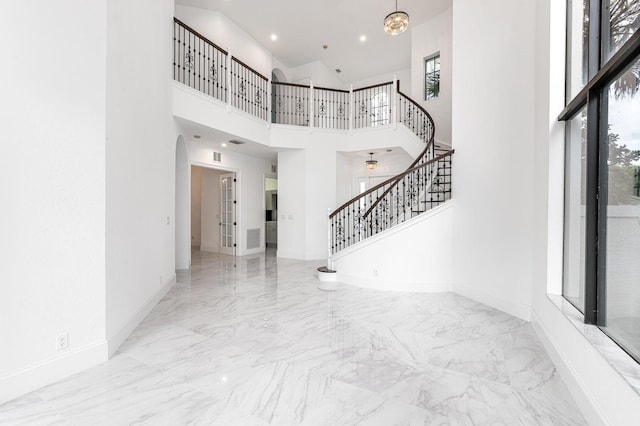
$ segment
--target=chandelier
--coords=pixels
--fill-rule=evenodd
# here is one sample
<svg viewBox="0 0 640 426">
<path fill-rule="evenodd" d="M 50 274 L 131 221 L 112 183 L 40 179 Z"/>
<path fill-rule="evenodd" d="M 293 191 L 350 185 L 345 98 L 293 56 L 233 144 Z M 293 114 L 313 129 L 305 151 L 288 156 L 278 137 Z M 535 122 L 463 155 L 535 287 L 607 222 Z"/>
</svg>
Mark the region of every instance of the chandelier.
<svg viewBox="0 0 640 426">
<path fill-rule="evenodd" d="M 366 165 L 369 170 L 372 170 L 376 168 L 377 166 L 377 160 L 373 160 L 372 156 L 373 156 L 374 153 L 369 153 L 370 155 L 370 159 L 365 161 Z"/>
<path fill-rule="evenodd" d="M 385 17 L 384 22 L 384 31 L 388 34 L 392 35 L 396 35 L 401 33 L 405 31 L 408 27 L 409 23 L 409 16 L 406 12 L 398 11 L 397 6 L 397 0 L 396 1 L 396 11 L 391 13 Z"/>
</svg>

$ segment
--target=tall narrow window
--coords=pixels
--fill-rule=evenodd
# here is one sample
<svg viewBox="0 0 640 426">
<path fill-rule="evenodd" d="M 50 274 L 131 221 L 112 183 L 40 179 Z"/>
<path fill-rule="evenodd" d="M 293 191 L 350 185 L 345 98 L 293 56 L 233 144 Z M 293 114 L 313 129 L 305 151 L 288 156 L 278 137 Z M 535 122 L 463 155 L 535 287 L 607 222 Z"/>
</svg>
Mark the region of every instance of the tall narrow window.
<svg viewBox="0 0 640 426">
<path fill-rule="evenodd" d="M 606 197 L 606 224 L 607 228 L 606 245 L 606 306 L 603 324 L 605 331 L 618 341 L 623 347 L 640 359 L 640 199 L 638 192 L 640 168 L 640 95 L 637 90 L 640 79 L 640 59 L 608 87 L 607 130 L 607 142 L 608 148 L 607 165 L 608 189 Z"/>
<path fill-rule="evenodd" d="M 440 88 L 440 52 L 425 58 L 425 72 L 424 95 L 425 100 L 436 98 L 439 96 Z"/>
<path fill-rule="evenodd" d="M 595 324 L 640 363 L 640 119 L 640 0 L 567 0 L 567 104 L 560 117 L 566 126 L 565 159 L 565 211 L 563 296 L 583 312 L 585 323 Z"/>
<path fill-rule="evenodd" d="M 564 275 L 563 292 L 566 299 L 582 312 L 584 312 L 585 290 L 585 234 L 586 224 L 585 220 L 586 204 L 586 142 L 587 124 L 586 107 L 576 117 L 566 123 L 565 166 L 565 211 L 564 252 Z"/>
</svg>

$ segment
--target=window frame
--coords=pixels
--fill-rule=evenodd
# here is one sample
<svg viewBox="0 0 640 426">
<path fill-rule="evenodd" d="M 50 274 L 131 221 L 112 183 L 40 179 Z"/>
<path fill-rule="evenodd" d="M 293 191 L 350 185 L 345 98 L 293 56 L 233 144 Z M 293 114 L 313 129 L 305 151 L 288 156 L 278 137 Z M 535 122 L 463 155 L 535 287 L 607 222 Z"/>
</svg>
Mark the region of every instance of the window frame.
<svg viewBox="0 0 640 426">
<path fill-rule="evenodd" d="M 607 310 L 606 298 L 607 212 L 608 196 L 607 192 L 608 182 L 608 94 L 607 87 L 640 58 L 640 29 L 636 31 L 610 58 L 606 59 L 609 26 L 608 15 L 608 0 L 586 0 L 589 17 L 589 33 L 587 39 L 588 63 L 588 83 L 571 99 L 566 99 L 565 107 L 558 117 L 558 121 L 570 121 L 587 107 L 586 168 L 586 176 L 585 277 L 585 306 L 581 310 L 584 314 L 584 323 L 597 326 L 640 364 L 640 359 L 607 332 L 606 327 Z M 565 73 L 565 87 L 569 87 L 570 81 Z M 567 28 L 567 40 L 571 36 Z M 571 19 L 568 13 L 567 20 Z"/>
<path fill-rule="evenodd" d="M 438 51 L 426 57 L 422 60 L 424 65 L 423 96 L 424 100 L 426 101 L 439 98 L 440 91 L 441 75 L 441 62 L 440 60 L 441 56 L 440 51 Z M 436 94 L 429 95 L 428 86 L 427 82 L 430 75 L 437 75 L 437 85 L 438 89 Z M 434 72 L 429 73 L 428 71 L 428 65 L 427 65 L 430 61 L 434 61 Z M 435 62 L 437 59 L 438 67 L 437 72 L 435 69 Z"/>
</svg>

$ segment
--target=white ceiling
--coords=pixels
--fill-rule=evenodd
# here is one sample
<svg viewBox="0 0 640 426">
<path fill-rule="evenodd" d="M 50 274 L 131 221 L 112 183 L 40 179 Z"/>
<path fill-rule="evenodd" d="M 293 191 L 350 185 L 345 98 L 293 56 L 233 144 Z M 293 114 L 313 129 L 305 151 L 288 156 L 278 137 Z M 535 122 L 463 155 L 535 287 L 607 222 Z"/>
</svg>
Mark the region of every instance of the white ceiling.
<svg viewBox="0 0 640 426">
<path fill-rule="evenodd" d="M 331 71 L 339 67 L 343 72 L 337 76 L 345 84 L 410 68 L 411 27 L 426 22 L 451 6 L 452 0 L 398 0 L 398 9 L 407 12 L 410 17 L 409 31 L 397 36 L 389 36 L 383 32 L 383 18 L 395 9 L 395 2 L 390 0 L 174 0 L 179 4 L 218 11 L 232 20 L 273 53 L 274 57 L 289 68 L 321 60 Z M 273 32 L 279 37 L 275 42 L 269 40 Z M 364 43 L 359 40 L 360 35 L 365 35 L 367 39 Z M 328 45 L 328 49 L 323 49 L 322 45 Z"/>
<path fill-rule="evenodd" d="M 265 159 L 273 162 L 277 162 L 277 154 L 278 150 L 261 144 L 240 138 L 228 133 L 193 122 L 179 118 L 175 118 L 179 125 L 185 138 L 224 154 L 224 152 L 236 152 L 242 154 Z M 244 142 L 239 145 L 228 142 L 232 140 Z M 201 136 L 198 139 L 193 136 L 195 135 Z M 224 142 L 227 146 L 225 147 L 221 146 Z"/>
</svg>

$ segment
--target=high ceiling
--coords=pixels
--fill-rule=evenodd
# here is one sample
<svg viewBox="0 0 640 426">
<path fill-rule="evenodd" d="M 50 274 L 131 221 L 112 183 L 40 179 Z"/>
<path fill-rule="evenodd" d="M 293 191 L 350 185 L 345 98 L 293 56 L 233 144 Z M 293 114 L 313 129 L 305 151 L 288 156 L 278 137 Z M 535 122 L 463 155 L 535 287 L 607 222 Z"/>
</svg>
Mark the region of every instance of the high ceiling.
<svg viewBox="0 0 640 426">
<path fill-rule="evenodd" d="M 273 53 L 274 57 L 288 67 L 294 67 L 320 60 L 331 70 L 338 68 L 343 71 L 337 77 L 345 84 L 410 68 L 411 27 L 426 22 L 446 10 L 453 0 L 398 0 L 398 9 L 407 12 L 410 17 L 409 31 L 397 36 L 389 36 L 382 30 L 384 17 L 395 9 L 395 2 L 391 0 L 181 0 L 174 0 L 179 4 L 217 11 L 228 17 Z M 277 34 L 277 41 L 270 40 L 271 34 Z M 366 36 L 366 42 L 360 42 L 361 34 Z"/>
</svg>

